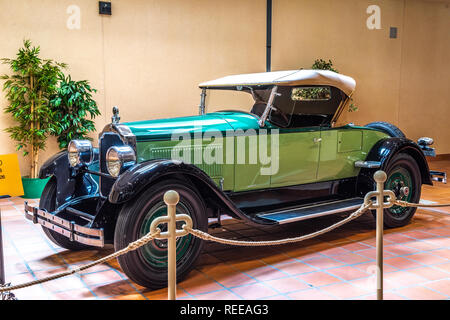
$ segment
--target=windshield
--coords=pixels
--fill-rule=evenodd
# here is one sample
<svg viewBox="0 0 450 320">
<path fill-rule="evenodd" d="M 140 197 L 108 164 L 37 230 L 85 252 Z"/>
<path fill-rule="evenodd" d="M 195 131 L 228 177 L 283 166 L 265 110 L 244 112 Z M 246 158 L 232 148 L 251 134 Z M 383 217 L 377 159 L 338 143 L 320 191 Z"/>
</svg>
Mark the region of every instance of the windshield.
<svg viewBox="0 0 450 320">
<path fill-rule="evenodd" d="M 265 87 L 260 86 L 256 88 L 239 86 L 239 87 L 220 88 L 214 89 L 209 88 L 207 92 L 206 103 L 208 112 L 225 111 L 241 111 L 251 113 L 260 118 L 264 111 L 268 101 L 272 87 L 264 86 Z"/>
<path fill-rule="evenodd" d="M 333 117 L 345 96 L 339 89 L 329 86 L 302 86 L 300 87 L 279 87 L 277 96 L 274 102 L 274 106 L 269 116 L 269 121 L 280 127 L 287 128 L 299 128 L 306 127 L 325 126 L 330 124 Z"/>
<path fill-rule="evenodd" d="M 272 123 L 280 127 L 287 128 L 295 128 L 316 126 L 320 126 L 330 124 L 333 117 L 340 104 L 346 97 L 344 93 L 335 87 L 327 86 L 300 86 L 296 87 L 286 86 L 280 86 L 277 90 L 277 95 L 274 100 L 272 110 L 270 111 L 268 120 Z M 273 86 L 239 86 L 209 90 L 209 99 L 208 104 L 208 112 L 234 110 L 248 112 L 260 118 L 265 111 Z"/>
</svg>

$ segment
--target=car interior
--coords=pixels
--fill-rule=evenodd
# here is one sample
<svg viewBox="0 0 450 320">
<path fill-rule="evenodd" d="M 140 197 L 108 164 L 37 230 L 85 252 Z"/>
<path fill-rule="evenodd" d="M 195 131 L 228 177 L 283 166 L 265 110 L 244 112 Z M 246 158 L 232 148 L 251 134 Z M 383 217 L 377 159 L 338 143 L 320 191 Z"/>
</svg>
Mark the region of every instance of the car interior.
<svg viewBox="0 0 450 320">
<path fill-rule="evenodd" d="M 337 109 L 345 97 L 342 91 L 334 87 L 323 86 L 311 87 L 291 87 L 285 86 L 278 88 L 277 93 L 279 94 L 274 101 L 273 108 L 269 115 L 269 121 L 274 124 L 282 128 L 299 128 L 321 126 L 329 125 Z M 250 112 L 260 117 L 264 112 L 271 89 L 270 88 L 263 90 L 251 90 L 255 102 Z"/>
</svg>

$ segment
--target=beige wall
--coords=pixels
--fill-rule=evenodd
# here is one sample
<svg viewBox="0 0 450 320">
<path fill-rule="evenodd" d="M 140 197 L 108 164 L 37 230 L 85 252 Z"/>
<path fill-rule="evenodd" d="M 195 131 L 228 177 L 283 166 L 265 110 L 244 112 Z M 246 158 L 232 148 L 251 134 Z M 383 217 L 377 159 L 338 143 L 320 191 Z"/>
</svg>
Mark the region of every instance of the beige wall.
<svg viewBox="0 0 450 320">
<path fill-rule="evenodd" d="M 359 108 L 358 112 L 344 114 L 345 120 L 359 124 L 366 124 L 373 121 L 387 121 L 399 126 L 409 138 L 415 140 L 422 136 L 432 136 L 435 140 L 435 146 L 438 153 L 450 153 L 450 132 L 448 119 L 450 119 L 450 99 L 445 95 L 450 89 L 450 66 L 448 62 L 450 55 L 450 14 L 449 1 L 399 0 L 339 0 L 303 1 L 274 0 L 273 51 L 273 70 L 310 67 L 315 58 L 332 59 L 339 71 L 355 78 L 358 84 L 354 98 Z M 366 8 L 372 4 L 378 4 L 381 9 L 381 30 L 369 30 L 366 26 L 367 17 Z M 389 28 L 391 27 L 398 27 L 398 39 L 389 39 Z"/>
<path fill-rule="evenodd" d="M 397 124 L 399 115 L 391 112 L 398 106 L 399 78 L 401 59 L 401 38 L 395 40 L 389 39 L 389 26 L 398 26 L 402 19 L 403 1 L 376 1 L 381 8 L 382 30 L 368 30 L 366 23 L 367 17 L 366 8 L 375 1 L 355 0 L 343 0 L 339 1 L 323 0 L 319 6 L 315 1 L 300 1 L 276 0 L 274 9 L 273 64 L 274 69 L 310 67 L 315 58 L 332 59 L 339 72 L 352 76 L 357 81 L 357 88 L 354 97 L 355 102 L 359 107 L 359 111 L 353 114 L 344 114 L 350 121 L 360 124 L 365 124 L 372 121 L 381 120 L 388 121 Z"/>
<path fill-rule="evenodd" d="M 0 0 L 0 57 L 13 57 L 25 38 L 29 38 L 42 49 L 42 57 L 55 59 L 69 64 L 73 79 L 88 79 L 98 91 L 95 97 L 103 116 L 96 121 L 99 132 L 110 119 L 112 106 L 119 105 L 122 122 L 197 113 L 200 95 L 197 83 L 230 73 L 253 72 L 263 71 L 265 66 L 265 33 L 260 31 L 265 29 L 265 0 L 242 1 L 238 0 L 217 1 L 203 0 L 157 0 L 112 0 L 113 16 L 102 16 L 98 15 L 98 2 L 91 0 Z M 69 30 L 65 25 L 70 15 L 66 13 L 67 7 L 74 4 L 81 8 L 81 30 Z M 0 154 L 15 152 L 15 147 L 3 129 L 0 133 Z M 47 150 L 41 153 L 41 162 L 58 150 L 54 139 L 50 139 Z M 0 113 L 0 129 L 13 124 L 8 115 Z M 28 160 L 19 157 L 21 174 L 29 174 Z M 5 97 L 0 94 L 0 105 L 2 109 L 6 104 Z M 0 75 L 8 71 L 5 66 L 0 65 Z"/>
<path fill-rule="evenodd" d="M 112 105 L 119 105 L 122 121 L 130 121 L 197 113 L 199 100 L 198 83 L 228 74 L 265 71 L 265 0 L 112 0 L 113 16 L 98 15 L 98 1 L 88 0 L 0 0 L 0 57 L 13 57 L 25 37 L 41 47 L 43 57 L 69 63 L 71 76 L 76 79 L 88 79 L 98 91 L 95 96 L 103 115 L 96 120 L 98 131 L 110 120 Z M 438 153 L 450 153 L 450 131 L 447 126 L 450 110 L 446 94 L 450 87 L 450 68 L 446 60 L 450 55 L 450 11 L 447 1 L 397 0 L 372 1 L 360 0 L 273 0 L 272 70 L 308 68 L 316 58 L 332 59 L 340 72 L 354 77 L 358 82 L 355 99 L 360 111 L 344 115 L 347 121 L 363 124 L 378 120 L 389 121 L 398 125 L 412 139 L 427 135 L 435 137 Z M 366 26 L 366 7 L 374 3 L 381 7 L 381 30 L 368 30 Z M 81 30 L 70 30 L 65 26 L 69 15 L 66 11 L 70 5 L 77 5 L 81 10 Z M 208 96 L 209 111 L 248 102 L 248 97 L 234 99 L 224 105 L 225 95 L 218 97 Z M 2 130 L 0 134 L 0 154 L 14 152 L 14 146 Z M 55 140 L 51 139 L 45 152 L 41 153 L 42 160 L 57 151 Z M 0 113 L 0 129 L 12 124 L 8 115 Z M 389 26 L 399 27 L 399 39 L 389 39 Z M 28 160 L 19 156 L 22 174 L 28 174 Z M 0 94 L 0 109 L 6 105 L 4 94 Z M 4 66 L 0 66 L 0 75 L 8 71 Z"/>
<path fill-rule="evenodd" d="M 408 5 L 405 7 L 404 34 L 401 57 L 402 71 L 400 78 L 399 111 L 399 126 L 405 128 L 405 132 L 410 136 L 417 137 L 425 134 L 435 138 L 437 151 L 441 153 L 450 153 L 450 95 L 450 10 L 448 2 L 444 4 L 443 2 L 429 3 L 418 1 L 407 1 Z"/>
</svg>

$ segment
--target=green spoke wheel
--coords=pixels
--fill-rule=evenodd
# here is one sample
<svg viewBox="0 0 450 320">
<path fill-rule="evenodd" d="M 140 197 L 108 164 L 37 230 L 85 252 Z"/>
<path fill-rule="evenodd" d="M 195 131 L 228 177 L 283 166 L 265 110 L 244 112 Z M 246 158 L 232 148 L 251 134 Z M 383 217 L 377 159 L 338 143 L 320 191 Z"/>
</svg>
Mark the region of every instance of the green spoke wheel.
<svg viewBox="0 0 450 320">
<path fill-rule="evenodd" d="M 387 178 L 385 185 L 385 189 L 392 190 L 395 194 L 398 200 L 417 203 L 420 199 L 421 189 L 422 184 L 420 170 L 414 158 L 407 154 L 403 153 L 399 153 L 393 157 L 386 168 Z M 384 226 L 390 228 L 403 226 L 409 223 L 417 209 L 413 207 L 404 207 L 396 205 L 384 210 Z"/>
<path fill-rule="evenodd" d="M 412 197 L 411 189 L 413 188 L 413 181 L 411 175 L 409 171 L 402 167 L 396 167 L 393 171 L 388 178 L 385 184 L 385 188 L 394 191 L 398 200 L 410 202 Z M 408 208 L 400 206 L 395 205 L 389 209 L 391 213 L 395 215 L 400 216 L 406 212 Z"/>
<path fill-rule="evenodd" d="M 205 205 L 195 188 L 186 182 L 173 179 L 168 179 L 150 186 L 133 200 L 124 205 L 118 216 L 114 237 L 114 244 L 116 251 L 124 248 L 131 242 L 136 240 L 147 234 L 150 230 L 151 223 L 158 217 L 167 215 L 167 207 L 163 200 L 164 193 L 169 190 L 174 190 L 178 192 L 180 200 L 176 207 L 176 214 L 188 214 L 192 218 L 194 228 L 207 231 L 207 219 Z M 159 289 L 167 286 L 167 239 L 155 239 L 140 248 L 117 258 L 125 274 L 132 280 L 138 284 L 151 289 Z M 203 241 L 189 234 L 182 237 L 177 238 L 177 281 L 181 281 L 193 268 L 203 246 Z M 167 230 L 167 224 L 158 225 L 162 232 Z M 176 229 L 181 229 L 184 222 L 179 221 Z"/>
<path fill-rule="evenodd" d="M 155 239 L 143 247 L 140 252 L 143 258 L 151 265 L 158 268 L 167 268 L 167 239 Z M 167 215 L 167 208 L 164 202 L 162 201 L 150 210 L 144 219 L 139 237 L 142 237 L 150 231 L 151 224 L 155 218 Z M 177 238 L 176 244 L 177 250 L 177 261 L 180 261 L 187 251 L 192 240 L 192 235 L 189 234 L 183 237 Z M 176 214 L 189 214 L 189 211 L 183 203 L 178 203 Z M 158 226 L 161 231 L 167 231 L 167 224 L 163 224 Z M 177 229 L 182 229 L 183 222 L 176 222 Z"/>
</svg>

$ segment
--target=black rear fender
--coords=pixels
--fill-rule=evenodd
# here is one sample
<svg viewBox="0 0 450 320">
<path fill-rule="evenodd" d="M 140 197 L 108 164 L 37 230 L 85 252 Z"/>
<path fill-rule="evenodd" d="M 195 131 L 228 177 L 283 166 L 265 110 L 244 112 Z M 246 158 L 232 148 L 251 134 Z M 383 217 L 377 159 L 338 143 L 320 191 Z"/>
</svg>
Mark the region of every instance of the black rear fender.
<svg viewBox="0 0 450 320">
<path fill-rule="evenodd" d="M 415 159 L 419 167 L 423 184 L 433 185 L 430 174 L 428 163 L 421 149 L 416 143 L 409 139 L 405 138 L 396 137 L 394 138 L 386 138 L 377 142 L 370 151 L 365 161 L 373 161 L 380 162 L 381 164 L 380 168 L 375 169 L 371 168 L 362 168 L 359 174 L 357 183 L 359 192 L 362 197 L 367 192 L 373 190 L 373 174 L 378 170 L 385 170 L 393 156 L 399 153 L 406 153 Z"/>
</svg>

